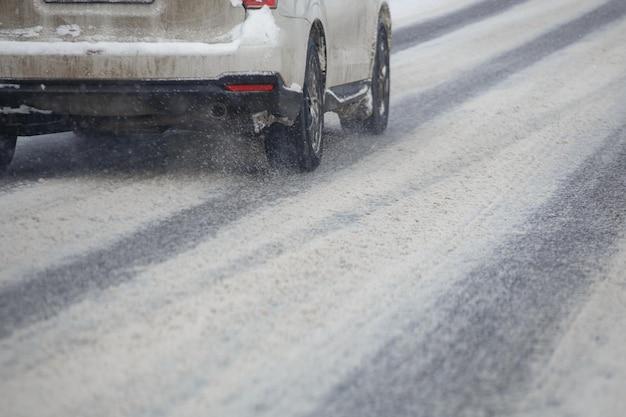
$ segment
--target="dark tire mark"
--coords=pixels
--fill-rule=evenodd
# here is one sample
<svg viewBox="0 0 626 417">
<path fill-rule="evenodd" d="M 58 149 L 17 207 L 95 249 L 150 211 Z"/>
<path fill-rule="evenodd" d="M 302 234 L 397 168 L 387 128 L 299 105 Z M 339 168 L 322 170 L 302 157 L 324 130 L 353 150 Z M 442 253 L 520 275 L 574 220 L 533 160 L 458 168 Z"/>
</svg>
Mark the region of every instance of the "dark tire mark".
<svg viewBox="0 0 626 417">
<path fill-rule="evenodd" d="M 192 248 L 215 234 L 220 228 L 277 199 L 300 194 L 321 179 L 326 171 L 322 171 L 300 180 L 298 176 L 273 182 L 270 186 L 256 183 L 230 193 L 218 200 L 211 200 L 180 212 L 164 220 L 153 224 L 123 239 L 109 247 L 86 254 L 60 266 L 42 271 L 0 291 L 0 338 L 8 337 L 16 329 L 53 316 L 91 290 L 102 289 L 127 281 L 136 275 L 139 268 L 161 262 Z M 397 140 L 423 123 L 444 113 L 487 90 L 501 81 L 552 54 L 579 41 L 585 36 L 623 17 L 626 13 L 626 3 L 621 0 L 612 0 L 585 15 L 473 69 L 461 77 L 414 96 L 408 97 L 395 105 L 393 118 L 403 120 L 403 127 L 391 127 L 389 141 Z M 371 152 L 371 144 L 376 138 L 366 138 L 354 154 L 344 152 L 333 161 L 334 171 L 348 167 Z"/>
<path fill-rule="evenodd" d="M 472 5 L 449 14 L 410 26 L 403 27 L 394 31 L 393 38 L 394 42 L 394 51 L 401 51 L 409 48 L 417 44 L 432 40 L 471 24 L 503 12 L 517 5 L 527 2 L 529 0 L 484 0 L 482 2 Z"/>
<path fill-rule="evenodd" d="M 324 406 L 311 415 L 318 416 L 399 416 L 498 416 L 511 414 L 511 402 L 530 380 L 532 360 L 547 360 L 564 321 L 587 294 L 590 286 L 602 276 L 603 265 L 615 250 L 615 243 L 626 231 L 626 197 L 626 127 L 607 139 L 601 151 L 587 160 L 552 199 L 529 220 L 523 235 L 513 237 L 491 255 L 490 259 L 446 292 L 435 304 L 436 326 L 425 334 L 420 334 L 418 317 L 359 370 L 335 389 Z"/>
<path fill-rule="evenodd" d="M 252 187 L 243 187 L 227 194 L 219 199 L 212 199 L 199 205 L 183 210 L 168 218 L 145 227 L 109 247 L 94 251 L 62 265 L 44 270 L 11 285 L 0 292 L 0 338 L 5 338 L 18 328 L 39 320 L 44 320 L 55 315 L 70 304 L 78 300 L 87 292 L 117 285 L 137 275 L 142 267 L 164 261 L 195 246 L 199 243 L 216 234 L 220 228 L 254 210 L 265 200 L 259 192 Z M 285 186 L 284 194 L 289 195 L 289 188 Z"/>
<path fill-rule="evenodd" d="M 412 130 L 427 121 L 477 96 L 513 75 L 526 69 L 553 54 L 580 41 L 585 37 L 608 25 L 621 19 L 626 15 L 626 3 L 622 0 L 611 0 L 595 9 L 536 38 L 521 46 L 504 53 L 483 64 L 469 71 L 459 78 L 443 83 L 431 89 L 425 91 L 417 96 L 409 96 L 395 103 L 394 114 L 405 120 L 413 120 L 414 124 L 407 123 L 402 126 L 402 133 Z"/>
</svg>

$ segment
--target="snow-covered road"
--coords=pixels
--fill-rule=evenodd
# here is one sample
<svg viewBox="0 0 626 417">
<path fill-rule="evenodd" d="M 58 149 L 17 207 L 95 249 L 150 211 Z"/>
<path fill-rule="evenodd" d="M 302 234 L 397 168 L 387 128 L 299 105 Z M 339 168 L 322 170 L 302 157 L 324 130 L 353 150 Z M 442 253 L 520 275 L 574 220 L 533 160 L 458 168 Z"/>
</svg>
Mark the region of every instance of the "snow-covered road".
<svg viewBox="0 0 626 417">
<path fill-rule="evenodd" d="M 0 182 L 0 416 L 181 416 L 362 417 L 543 416 L 622 417 L 626 408 L 626 54 L 626 1 L 615 0 L 394 0 L 395 38 L 391 126 L 384 137 L 351 136 L 342 132 L 335 117 L 328 117 L 328 142 L 322 167 L 311 175 L 280 175 L 267 169 L 260 143 L 237 137 L 207 138 L 179 131 L 162 137 L 81 139 L 70 133 L 20 139 L 14 164 Z"/>
</svg>

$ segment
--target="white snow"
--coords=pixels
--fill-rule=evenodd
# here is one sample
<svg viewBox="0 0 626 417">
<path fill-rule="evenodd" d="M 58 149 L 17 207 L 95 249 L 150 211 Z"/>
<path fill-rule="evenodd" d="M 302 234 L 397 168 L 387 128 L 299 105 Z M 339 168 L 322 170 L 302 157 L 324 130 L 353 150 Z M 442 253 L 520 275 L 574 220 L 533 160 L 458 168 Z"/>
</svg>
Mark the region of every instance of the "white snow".
<svg viewBox="0 0 626 417">
<path fill-rule="evenodd" d="M 294 82 L 289 86 L 284 88 L 287 90 L 296 92 L 300 93 L 303 91 L 303 87 L 299 84 Z"/>
<path fill-rule="evenodd" d="M 401 27 L 413 23 L 437 17 L 471 5 L 477 3 L 482 0 L 390 0 L 390 8 L 394 27 Z"/>
<path fill-rule="evenodd" d="M 23 270 L 57 265 L 65 257 L 103 248 L 153 222 L 212 199 L 233 199 L 233 189 L 249 194 L 261 190 L 269 203 L 252 209 L 184 252 L 141 269 L 134 280 L 91 294 L 50 319 L 24 328 L 1 341 L 0 360 L 2 368 L 0 414 L 49 416 L 70 415 L 119 416 L 168 415 L 267 416 L 308 415 L 345 378 L 379 351 L 414 318 L 424 317 L 412 330 L 416 341 L 441 325 L 436 300 L 511 236 L 520 233 L 521 225 L 601 146 L 607 134 L 623 127 L 624 114 L 626 51 L 623 46 L 624 20 L 538 62 L 462 104 L 418 125 L 411 115 L 400 116 L 399 99 L 403 93 L 432 88 L 585 12 L 599 1 L 531 0 L 515 13 L 507 13 L 394 56 L 393 128 L 383 137 L 345 136 L 329 125 L 336 140 L 329 142 L 322 170 L 308 176 L 252 178 L 190 167 L 185 159 L 176 170 L 148 169 L 148 178 L 133 171 L 112 178 L 99 171 L 62 169 L 59 177 L 0 193 L 0 211 L 5 216 L 0 231 L 0 264 L 16 266 L 1 273 L 3 283 L 21 279 Z M 626 370 L 624 310 L 624 257 L 626 246 L 623 242 L 606 288 L 601 288 L 564 339 L 548 369 L 546 384 L 537 388 L 541 405 L 546 398 L 571 415 L 621 417 Z M 50 138 L 34 138 L 18 151 L 18 163 L 37 157 Z M 340 152 L 355 159 L 334 170 Z M 69 153 L 73 143 L 55 134 L 58 139 Z M 297 189 L 297 194 L 281 198 L 284 189 Z M 566 414 L 548 409 L 538 417 Z M 45 169 L 64 165 L 43 162 Z M 73 155 L 80 163 L 90 158 Z"/>
<path fill-rule="evenodd" d="M 20 85 L 16 84 L 4 84 L 0 83 L 0 89 L 4 88 L 19 89 L 20 89 Z"/>
<path fill-rule="evenodd" d="M 170 41 L 148 42 L 88 42 L 84 41 L 74 42 L 55 41 L 51 42 L 41 42 L 0 41 L 0 55 L 23 55 L 66 56 L 96 55 L 133 56 L 181 56 L 204 55 L 223 55 L 233 53 L 242 45 L 252 46 L 271 45 L 275 44 L 279 41 L 280 30 L 275 21 L 271 10 L 266 6 L 258 10 L 250 11 L 244 23 L 235 27 L 231 32 L 232 41 L 220 43 L 186 42 Z M 76 25 L 65 25 L 57 28 L 57 35 L 76 37 L 80 35 L 80 28 Z"/>
<path fill-rule="evenodd" d="M 340 97 L 335 94 L 332 90 L 328 89 L 326 90 L 327 94 L 331 95 L 337 102 L 342 103 L 348 102 L 358 97 L 360 97 L 364 95 L 370 90 L 369 86 L 362 86 L 359 91 L 350 96 L 344 97 Z M 369 103 L 371 103 L 371 100 L 368 100 Z"/>
<path fill-rule="evenodd" d="M 278 42 L 280 30 L 275 21 L 271 9 L 265 6 L 258 10 L 249 11 L 246 19 L 241 28 L 241 33 L 240 38 L 242 43 L 248 45 L 275 44 Z"/>
<path fill-rule="evenodd" d="M 566 334 L 559 342 L 548 364 L 539 371 L 540 375 L 532 386 L 528 396 L 514 417 L 551 417 L 556 415 L 583 416 L 623 417 L 626 391 L 626 319 L 626 257 L 617 255 L 608 266 L 605 280 L 594 287 L 590 298 L 567 327 Z M 617 244 L 619 254 L 626 254 L 626 239 Z"/>
<path fill-rule="evenodd" d="M 57 27 L 56 31 L 57 35 L 62 36 L 69 36 L 74 37 L 74 38 L 79 36 L 81 32 L 81 28 L 77 25 L 76 24 L 72 24 L 70 25 L 62 25 L 58 27 Z"/>
<path fill-rule="evenodd" d="M 36 26 L 32 27 L 13 29 L 0 29 L 0 36 L 7 36 L 21 38 L 34 38 L 40 36 L 41 32 L 44 28 L 41 26 Z"/>
<path fill-rule="evenodd" d="M 530 0 L 505 12 L 468 26 L 459 31 L 455 31 L 441 37 L 421 44 L 393 55 L 392 60 L 395 65 L 392 81 L 392 97 L 397 98 L 405 94 L 412 94 L 461 75 L 467 68 L 478 65 L 527 42 L 535 38 L 538 34 L 576 18 L 602 4 L 605 0 L 590 0 L 574 3 L 569 0 Z M 489 49 L 481 49 L 481 54 L 467 52 L 477 50 L 477 45 L 489 45 Z M 530 21 L 534 30 L 528 30 Z M 498 33 L 497 38 L 492 35 Z"/>
<path fill-rule="evenodd" d="M 0 107 L 0 114 L 29 114 L 33 113 L 46 114 L 51 114 L 53 111 L 39 109 L 25 105 L 19 105 L 21 106 L 16 108 L 8 107 Z"/>
<path fill-rule="evenodd" d="M 218 176 L 208 176 L 196 173 L 192 182 L 183 175 L 167 176 L 153 178 L 136 175 L 123 183 L 106 175 L 91 176 L 80 181 L 74 179 L 53 178 L 45 180 L 33 187 L 27 187 L 15 193 L 3 194 L 0 200 L 0 213 L 6 214 L 0 225 L 0 238 L 5 239 L 19 235 L 21 239 L 14 239 L 10 249 L 0 244 L 0 264 L 0 288 L 31 271 L 53 264 L 86 250 L 94 250 L 121 238 L 129 230 L 137 229 L 192 205 L 198 204 L 220 189 L 223 179 Z M 18 141 L 17 153 L 27 153 L 44 144 L 72 153 L 78 153 L 72 144 L 67 148 L 67 142 L 77 141 L 72 134 L 57 134 L 22 139 Z M 52 225 L 59 222 L 68 226 L 55 230 L 44 225 Z M 30 217 L 29 223 L 18 220 L 22 216 Z M 208 190 L 206 183 L 211 183 L 212 190 Z"/>
<path fill-rule="evenodd" d="M 60 55 L 94 55 L 137 56 L 147 55 L 152 56 L 172 56 L 205 55 L 223 54 L 235 52 L 240 45 L 239 41 L 221 44 L 214 44 L 195 42 L 79 42 L 22 42 L 0 41 L 0 55 L 49 55 L 53 56 Z"/>
</svg>

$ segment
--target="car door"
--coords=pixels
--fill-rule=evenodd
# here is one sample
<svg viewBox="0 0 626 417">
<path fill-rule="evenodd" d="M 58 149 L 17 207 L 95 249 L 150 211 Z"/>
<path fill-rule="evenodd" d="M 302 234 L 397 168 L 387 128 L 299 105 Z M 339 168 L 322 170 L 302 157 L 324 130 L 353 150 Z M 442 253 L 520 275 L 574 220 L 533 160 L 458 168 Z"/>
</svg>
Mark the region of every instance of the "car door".
<svg viewBox="0 0 626 417">
<path fill-rule="evenodd" d="M 369 38 L 368 12 L 371 7 L 372 0 L 321 0 L 323 9 L 326 15 L 326 22 L 328 57 L 327 87 L 333 87 L 370 78 L 370 52 L 368 46 L 370 42 L 364 40 Z"/>
</svg>

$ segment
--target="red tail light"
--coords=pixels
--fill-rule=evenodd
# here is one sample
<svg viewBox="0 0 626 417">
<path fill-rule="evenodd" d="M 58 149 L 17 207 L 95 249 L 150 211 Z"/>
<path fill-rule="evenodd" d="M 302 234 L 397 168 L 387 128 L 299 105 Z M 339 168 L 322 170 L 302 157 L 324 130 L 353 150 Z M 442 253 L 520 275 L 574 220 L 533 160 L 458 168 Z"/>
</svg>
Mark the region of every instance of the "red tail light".
<svg viewBox="0 0 626 417">
<path fill-rule="evenodd" d="M 263 7 L 263 6 L 267 6 L 270 8 L 275 9 L 277 6 L 278 0 L 243 0 L 243 6 L 248 9 L 259 9 Z"/>
<path fill-rule="evenodd" d="M 225 90 L 232 92 L 270 92 L 274 90 L 274 84 L 230 84 L 225 86 Z"/>
</svg>

